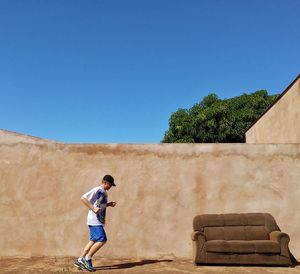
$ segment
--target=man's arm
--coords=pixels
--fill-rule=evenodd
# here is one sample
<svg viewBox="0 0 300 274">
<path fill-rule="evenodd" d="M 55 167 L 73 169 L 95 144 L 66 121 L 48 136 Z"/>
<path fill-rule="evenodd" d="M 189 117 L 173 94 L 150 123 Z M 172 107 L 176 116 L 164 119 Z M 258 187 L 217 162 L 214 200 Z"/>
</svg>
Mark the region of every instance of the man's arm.
<svg viewBox="0 0 300 274">
<path fill-rule="evenodd" d="M 91 210 L 95 213 L 97 214 L 100 210 L 100 208 L 94 207 L 87 199 L 82 196 L 81 199 L 82 203 Z"/>
</svg>

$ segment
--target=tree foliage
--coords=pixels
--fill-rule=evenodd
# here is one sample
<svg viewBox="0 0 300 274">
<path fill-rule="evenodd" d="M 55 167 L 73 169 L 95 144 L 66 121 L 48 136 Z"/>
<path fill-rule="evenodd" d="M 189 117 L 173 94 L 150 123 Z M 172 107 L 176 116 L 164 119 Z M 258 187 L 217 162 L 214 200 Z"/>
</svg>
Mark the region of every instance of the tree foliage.
<svg viewBox="0 0 300 274">
<path fill-rule="evenodd" d="M 166 131 L 162 143 L 224 143 L 245 142 L 245 132 L 276 98 L 279 95 L 268 95 L 267 90 L 260 90 L 250 94 L 243 94 L 239 96 L 227 99 L 220 99 L 216 94 L 212 93 L 203 98 L 201 102 L 197 103 L 189 109 L 179 109 L 170 116 L 169 123 L 169 129 Z"/>
</svg>

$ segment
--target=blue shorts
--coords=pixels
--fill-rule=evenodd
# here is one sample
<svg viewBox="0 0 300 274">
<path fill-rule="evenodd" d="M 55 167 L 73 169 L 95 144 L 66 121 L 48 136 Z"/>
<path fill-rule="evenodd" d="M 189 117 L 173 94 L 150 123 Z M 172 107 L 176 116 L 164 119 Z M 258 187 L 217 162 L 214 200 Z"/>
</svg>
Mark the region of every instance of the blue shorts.
<svg viewBox="0 0 300 274">
<path fill-rule="evenodd" d="M 89 226 L 90 232 L 90 240 L 96 242 L 106 242 L 107 240 L 106 234 L 104 229 L 102 225 L 98 225 L 100 226 Z"/>
</svg>

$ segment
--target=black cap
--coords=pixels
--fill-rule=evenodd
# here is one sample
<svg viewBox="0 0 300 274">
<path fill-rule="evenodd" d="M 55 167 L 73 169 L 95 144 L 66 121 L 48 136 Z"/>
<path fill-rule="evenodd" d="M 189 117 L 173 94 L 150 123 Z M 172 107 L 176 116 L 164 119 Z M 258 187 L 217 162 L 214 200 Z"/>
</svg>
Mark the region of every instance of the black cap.
<svg viewBox="0 0 300 274">
<path fill-rule="evenodd" d="M 107 182 L 113 186 L 117 186 L 116 185 L 114 182 L 114 178 L 110 175 L 105 175 L 103 178 L 103 180 Z"/>
</svg>

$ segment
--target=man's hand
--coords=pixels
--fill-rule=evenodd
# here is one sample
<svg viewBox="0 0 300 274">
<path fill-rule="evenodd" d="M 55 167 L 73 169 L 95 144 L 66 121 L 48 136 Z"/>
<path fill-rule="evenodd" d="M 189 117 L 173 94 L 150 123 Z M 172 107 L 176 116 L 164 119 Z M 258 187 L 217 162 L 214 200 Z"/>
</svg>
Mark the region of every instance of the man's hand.
<svg viewBox="0 0 300 274">
<path fill-rule="evenodd" d="M 111 206 L 109 207 L 115 207 L 117 203 L 113 201 L 108 203 L 107 202 L 107 207 Z"/>
<path fill-rule="evenodd" d="M 99 213 L 99 212 L 101 209 L 97 207 L 93 207 L 93 211 L 95 214 Z"/>
</svg>

